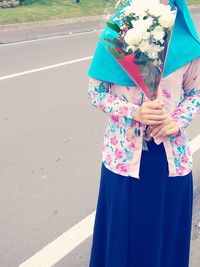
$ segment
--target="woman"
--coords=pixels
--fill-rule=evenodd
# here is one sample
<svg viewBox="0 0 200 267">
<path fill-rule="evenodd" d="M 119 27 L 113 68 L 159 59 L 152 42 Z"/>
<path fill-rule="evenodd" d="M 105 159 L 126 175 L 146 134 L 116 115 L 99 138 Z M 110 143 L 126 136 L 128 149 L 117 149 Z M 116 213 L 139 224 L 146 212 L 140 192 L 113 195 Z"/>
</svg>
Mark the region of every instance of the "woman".
<svg viewBox="0 0 200 267">
<path fill-rule="evenodd" d="M 159 90 L 159 95 L 164 101 L 148 101 L 143 93 L 128 76 L 125 72 L 99 42 L 91 65 L 88 73 L 90 77 L 89 83 L 88 96 L 93 105 L 107 114 L 108 118 L 102 149 L 102 155 L 101 176 L 90 259 L 90 267 L 188 267 L 189 263 L 193 196 L 192 156 L 189 145 L 189 141 L 185 129 L 200 111 L 200 42 L 185 0 L 179 0 L 169 3 L 178 6 L 178 13 L 169 49 L 164 73 Z M 144 140 L 145 125 L 149 125 L 148 130 L 153 139 L 148 142 Z"/>
</svg>

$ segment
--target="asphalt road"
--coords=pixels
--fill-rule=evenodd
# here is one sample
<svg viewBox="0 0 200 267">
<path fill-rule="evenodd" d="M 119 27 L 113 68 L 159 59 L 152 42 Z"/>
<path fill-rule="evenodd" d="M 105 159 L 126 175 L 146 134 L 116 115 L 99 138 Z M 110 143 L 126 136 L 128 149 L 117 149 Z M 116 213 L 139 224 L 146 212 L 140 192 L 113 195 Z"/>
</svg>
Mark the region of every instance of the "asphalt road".
<svg viewBox="0 0 200 267">
<path fill-rule="evenodd" d="M 101 148 L 106 121 L 106 115 L 93 107 L 87 97 L 88 78 L 87 71 L 91 60 L 86 60 L 58 67 L 0 80 L 0 130 L 0 160 L 1 164 L 0 173 L 0 205 L 1 209 L 0 232 L 0 267 L 15 267 L 22 263 L 95 210 L 99 185 L 101 156 Z M 94 55 L 93 54 L 99 35 L 95 32 L 86 33 L 31 42 L 14 44 L 6 46 L 0 46 L 0 78 L 9 75 Z M 55 265 L 57 267 L 88 267 L 88 263 L 91 243 L 91 236 Z M 197 187 L 195 194 L 195 200 L 192 247 L 191 252 L 191 267 L 200 267 L 200 229 L 197 224 L 200 219 L 200 194 Z M 200 180 L 200 149 L 194 155 L 194 183 Z M 188 129 L 190 140 L 200 133 L 200 117 L 197 117 Z M 198 29 L 200 29 L 199 17 L 196 13 L 195 19 Z"/>
</svg>

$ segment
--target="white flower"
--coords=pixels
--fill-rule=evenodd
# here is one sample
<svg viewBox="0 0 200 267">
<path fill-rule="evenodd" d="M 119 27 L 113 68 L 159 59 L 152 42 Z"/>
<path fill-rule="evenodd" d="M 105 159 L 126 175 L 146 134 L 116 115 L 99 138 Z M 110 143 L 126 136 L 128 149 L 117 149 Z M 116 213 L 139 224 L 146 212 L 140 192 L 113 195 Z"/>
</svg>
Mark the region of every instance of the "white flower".
<svg viewBox="0 0 200 267">
<path fill-rule="evenodd" d="M 175 13 L 169 12 L 164 14 L 160 17 L 159 18 L 159 22 L 162 27 L 167 28 L 171 28 L 174 24 L 175 18 L 175 16 L 176 18 Z"/>
<path fill-rule="evenodd" d="M 153 24 L 153 18 L 150 17 L 148 18 L 144 20 L 143 19 L 143 24 L 146 25 L 147 29 Z"/>
<path fill-rule="evenodd" d="M 141 52 L 145 53 L 149 51 L 151 47 L 150 43 L 148 42 L 150 41 L 145 40 L 141 42 L 139 46 L 139 47 L 141 51 Z"/>
<path fill-rule="evenodd" d="M 164 34 L 165 36 L 164 32 L 153 32 L 153 36 L 155 39 L 156 40 L 161 41 L 159 40 L 163 40 Z"/>
<path fill-rule="evenodd" d="M 171 8 L 170 5 L 165 5 L 160 3 L 156 5 L 150 7 L 148 12 L 153 16 L 157 17 L 169 12 L 170 12 Z"/>
<path fill-rule="evenodd" d="M 151 44 L 147 52 L 148 56 L 152 59 L 157 59 L 158 57 L 158 53 L 162 51 L 163 50 L 163 46 L 152 44 Z"/>
<path fill-rule="evenodd" d="M 144 0 L 146 1 L 138 0 L 133 0 L 135 1 L 130 1 L 130 4 L 124 8 L 123 9 L 122 11 L 126 16 L 135 13 L 141 17 L 145 16 L 147 13 L 148 12 L 151 16 L 156 17 L 160 16 L 167 13 L 168 15 L 171 11 L 171 9 L 170 5 L 165 5 L 161 3 L 160 4 L 160 0 Z"/>
<path fill-rule="evenodd" d="M 164 31 L 163 27 L 159 26 L 156 26 L 154 29 L 154 31 Z"/>
<path fill-rule="evenodd" d="M 143 37 L 142 35 L 143 31 L 142 32 L 140 28 L 131 28 L 133 29 L 129 29 L 126 33 L 124 39 L 127 44 L 132 45 L 136 45 L 141 41 Z"/>
<path fill-rule="evenodd" d="M 162 51 L 163 47 L 159 45 L 153 45 L 152 47 L 152 51 L 157 53 L 161 51 Z"/>
<path fill-rule="evenodd" d="M 152 0 L 144 1 L 138 0 L 134 0 L 132 3 L 133 6 L 137 8 L 139 8 L 139 7 L 144 9 L 148 9 L 153 6 L 160 4 L 160 0 Z"/>
<path fill-rule="evenodd" d="M 134 21 L 133 19 L 131 22 L 134 28 L 140 28 L 142 32 L 146 32 L 153 23 L 153 19 L 150 17 L 144 20 L 143 18 L 139 18 L 141 19 Z"/>
<path fill-rule="evenodd" d="M 164 42 L 164 39 L 160 39 L 162 40 L 159 40 L 161 44 L 164 44 L 165 40 Z"/>
<path fill-rule="evenodd" d="M 165 35 L 165 33 L 162 27 L 157 26 L 151 33 L 155 39 L 156 40 L 160 41 L 164 39 L 163 38 Z"/>
<path fill-rule="evenodd" d="M 140 16 L 144 17 L 142 16 L 146 15 L 147 9 L 148 11 L 149 6 L 150 5 L 146 4 L 150 2 L 146 2 L 145 4 L 140 0 L 133 0 L 135 1 L 131 2 L 129 6 L 128 6 L 123 9 L 123 13 L 126 15 L 129 15 L 135 13 L 139 16 Z M 153 1 L 159 1 L 157 0 L 150 0 Z"/>
<path fill-rule="evenodd" d="M 131 20 L 131 23 L 134 28 L 134 26 L 136 21 L 135 20 Z"/>
<path fill-rule="evenodd" d="M 150 50 L 147 54 L 149 58 L 153 59 L 157 59 L 158 57 L 158 53 L 156 53 L 151 51 Z"/>
<path fill-rule="evenodd" d="M 134 6 L 128 6 L 123 9 L 123 13 L 126 15 L 131 15 L 129 14 L 135 13 L 135 11 L 133 7 Z"/>
<path fill-rule="evenodd" d="M 146 31 L 146 32 L 143 33 L 143 39 L 147 39 L 145 40 L 150 39 L 150 37 L 151 33 Z"/>
</svg>

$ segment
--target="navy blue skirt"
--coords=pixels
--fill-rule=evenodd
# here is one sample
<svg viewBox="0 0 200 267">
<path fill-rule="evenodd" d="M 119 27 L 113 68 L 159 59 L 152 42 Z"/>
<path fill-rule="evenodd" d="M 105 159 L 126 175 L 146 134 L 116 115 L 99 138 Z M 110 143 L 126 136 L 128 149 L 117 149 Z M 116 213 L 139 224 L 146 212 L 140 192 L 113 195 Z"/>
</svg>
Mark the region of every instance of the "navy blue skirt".
<svg viewBox="0 0 200 267">
<path fill-rule="evenodd" d="M 89 267 L 188 267 L 189 263 L 192 222 L 193 194 L 193 181 L 192 172 L 184 176 L 168 177 L 168 165 L 165 150 L 163 144 L 157 145 L 152 140 L 148 144 L 149 151 L 142 150 L 140 169 L 140 179 L 119 175 L 106 168 L 102 162 L 101 174 L 99 190 L 90 257 Z"/>
</svg>

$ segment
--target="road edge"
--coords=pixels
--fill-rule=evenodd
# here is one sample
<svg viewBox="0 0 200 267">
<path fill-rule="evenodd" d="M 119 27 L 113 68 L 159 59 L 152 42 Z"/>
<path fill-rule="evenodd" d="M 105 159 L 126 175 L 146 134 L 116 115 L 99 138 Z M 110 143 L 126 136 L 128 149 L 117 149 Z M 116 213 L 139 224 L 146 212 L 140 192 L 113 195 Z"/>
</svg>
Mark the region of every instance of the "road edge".
<svg viewBox="0 0 200 267">
<path fill-rule="evenodd" d="M 56 26 L 60 25 L 73 23 L 80 22 L 86 22 L 93 21 L 101 19 L 107 15 L 98 15 L 96 16 L 88 16 L 80 17 L 65 19 L 47 20 L 32 22 L 21 23 L 9 24 L 0 24 L 0 31 L 6 31 L 18 29 L 25 29 L 39 27 L 47 27 Z M 189 8 L 192 12 L 192 10 L 200 8 L 200 4 L 198 5 L 193 5 L 189 6 Z"/>
</svg>

